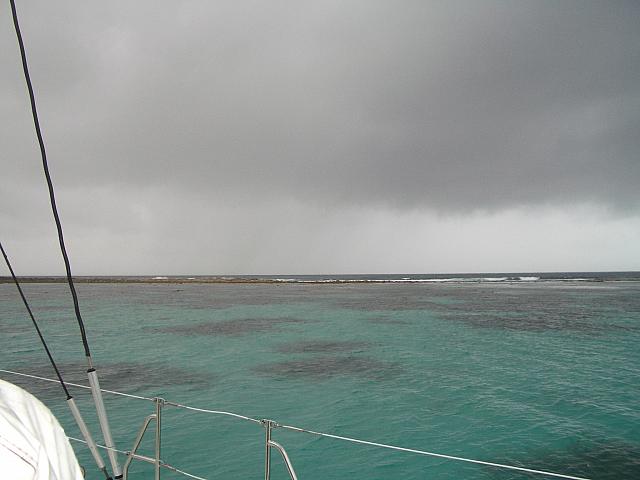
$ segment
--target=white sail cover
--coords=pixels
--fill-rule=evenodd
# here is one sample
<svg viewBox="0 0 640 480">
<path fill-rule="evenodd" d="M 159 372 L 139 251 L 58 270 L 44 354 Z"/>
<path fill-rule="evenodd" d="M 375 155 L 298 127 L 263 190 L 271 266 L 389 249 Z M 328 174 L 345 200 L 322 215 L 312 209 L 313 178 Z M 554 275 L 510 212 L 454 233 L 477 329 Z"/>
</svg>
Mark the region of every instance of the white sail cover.
<svg viewBox="0 0 640 480">
<path fill-rule="evenodd" d="M 62 427 L 47 407 L 32 395 L 19 387 L 0 379 L 0 479 L 15 480 L 82 480 L 83 478 L 78 462 Z"/>
</svg>

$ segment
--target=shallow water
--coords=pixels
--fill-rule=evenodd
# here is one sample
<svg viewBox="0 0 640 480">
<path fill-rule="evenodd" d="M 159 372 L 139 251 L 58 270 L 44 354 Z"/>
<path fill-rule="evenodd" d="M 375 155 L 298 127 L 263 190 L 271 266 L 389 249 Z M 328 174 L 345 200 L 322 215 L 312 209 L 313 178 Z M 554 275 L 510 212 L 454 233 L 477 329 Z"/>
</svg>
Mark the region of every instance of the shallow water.
<svg viewBox="0 0 640 480">
<path fill-rule="evenodd" d="M 225 410 L 317 430 L 430 451 L 593 478 L 640 478 L 640 282 L 550 282 L 541 283 L 459 284 L 81 284 L 77 286 L 102 387 L 147 396 L 159 396 L 188 405 Z M 542 477 L 368 447 L 277 429 L 273 438 L 286 447 L 301 480 L 357 478 L 513 479 Z M 263 474 L 263 428 L 250 422 L 165 407 L 163 421 L 163 458 L 169 463 L 206 478 L 260 478 Z M 28 284 L 23 287 L 68 381 L 84 382 L 83 351 L 66 287 L 61 284 Z M 53 377 L 13 285 L 0 285 L 1 368 Z M 140 423 L 154 408 L 149 402 L 105 396 L 117 447 L 129 450 Z M 80 436 L 66 411 L 59 386 L 0 373 L 1 378 L 26 386 L 58 414 L 69 435 Z M 96 423 L 86 391 L 73 389 L 76 399 L 97 435 Z M 100 479 L 82 445 L 73 444 L 91 479 Z M 280 457 L 274 452 L 272 479 L 287 478 Z M 150 466 L 133 462 L 135 478 L 152 478 Z M 168 471 L 162 478 L 185 478 Z M 144 443 L 144 452 L 150 453 L 151 442 Z"/>
</svg>

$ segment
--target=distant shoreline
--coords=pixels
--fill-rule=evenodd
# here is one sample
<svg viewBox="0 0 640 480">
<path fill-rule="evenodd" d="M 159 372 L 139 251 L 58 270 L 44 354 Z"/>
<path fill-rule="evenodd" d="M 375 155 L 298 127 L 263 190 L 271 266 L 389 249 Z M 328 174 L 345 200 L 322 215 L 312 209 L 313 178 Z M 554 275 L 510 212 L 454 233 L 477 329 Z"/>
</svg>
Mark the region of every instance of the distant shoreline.
<svg viewBox="0 0 640 480">
<path fill-rule="evenodd" d="M 230 276 L 225 275 L 215 276 L 75 276 L 73 282 L 91 284 L 408 284 L 532 284 L 554 282 L 570 282 L 593 283 L 630 281 L 635 282 L 640 281 L 640 272 L 566 272 L 560 273 L 451 274 L 424 274 L 404 275 L 398 274 L 362 275 L 306 275 L 277 277 L 264 275 Z M 18 278 L 21 283 L 67 283 L 65 276 L 24 276 Z M 0 276 L 0 284 L 14 282 L 10 276 Z"/>
<path fill-rule="evenodd" d="M 182 278 L 178 277 L 156 278 L 151 277 L 147 278 L 132 277 L 77 277 L 73 276 L 74 283 L 124 283 L 159 284 L 180 284 L 191 283 L 195 284 L 202 283 L 284 283 L 276 279 L 245 278 L 224 278 L 220 277 L 204 278 Z M 67 277 L 17 277 L 21 283 L 67 283 Z M 5 283 L 13 283 L 13 278 L 4 276 L 6 277 L 0 277 L 0 284 Z"/>
</svg>

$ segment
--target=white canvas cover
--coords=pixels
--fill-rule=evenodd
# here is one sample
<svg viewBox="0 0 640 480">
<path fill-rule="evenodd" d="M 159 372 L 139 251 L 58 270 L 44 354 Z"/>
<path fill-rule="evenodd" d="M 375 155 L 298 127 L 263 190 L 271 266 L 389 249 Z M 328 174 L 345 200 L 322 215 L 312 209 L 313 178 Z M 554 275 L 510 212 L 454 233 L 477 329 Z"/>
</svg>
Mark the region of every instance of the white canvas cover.
<svg viewBox="0 0 640 480">
<path fill-rule="evenodd" d="M 74 453 L 64 431 L 57 420 L 46 406 L 32 395 L 19 387 L 0 379 L 0 479 L 15 480 L 82 480 L 83 476 Z"/>
</svg>

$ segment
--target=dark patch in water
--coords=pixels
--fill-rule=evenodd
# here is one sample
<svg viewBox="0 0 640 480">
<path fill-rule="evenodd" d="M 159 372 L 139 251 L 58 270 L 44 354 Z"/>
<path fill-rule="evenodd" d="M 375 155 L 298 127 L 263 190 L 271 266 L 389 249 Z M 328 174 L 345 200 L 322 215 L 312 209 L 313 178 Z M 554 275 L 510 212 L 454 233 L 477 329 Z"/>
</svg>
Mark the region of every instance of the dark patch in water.
<svg viewBox="0 0 640 480">
<path fill-rule="evenodd" d="M 154 331 L 164 333 L 170 333 L 184 335 L 225 335 L 229 336 L 246 334 L 266 331 L 282 324 L 300 323 L 302 320 L 288 317 L 281 317 L 277 318 L 249 318 L 230 320 L 218 322 L 209 322 L 192 325 L 182 325 L 156 328 Z"/>
<path fill-rule="evenodd" d="M 18 334 L 26 332 L 34 328 L 29 325 L 16 325 L 4 324 L 0 324 L 0 333 L 5 334 Z M 34 332 L 35 335 L 35 329 Z"/>
<path fill-rule="evenodd" d="M 493 300 L 488 299 L 483 302 L 476 302 L 463 306 L 455 305 L 449 306 L 449 311 L 441 314 L 442 318 L 462 321 L 472 326 L 479 327 L 535 332 L 552 331 L 570 331 L 594 334 L 614 329 L 609 325 L 602 322 L 603 314 L 596 309 L 582 305 L 578 305 L 573 301 L 550 296 L 543 298 L 532 298 L 510 301 L 503 298 L 499 305 Z"/>
<path fill-rule="evenodd" d="M 466 303 L 446 305 L 442 314 L 445 319 L 449 318 L 463 321 L 473 326 L 536 332 L 549 331 L 569 331 L 592 334 L 596 334 L 619 330 L 620 325 L 616 323 L 620 311 L 624 311 L 633 301 L 629 298 L 621 305 L 613 300 L 610 293 L 595 295 L 590 291 L 530 287 L 514 289 L 477 289 L 466 292 Z"/>
<path fill-rule="evenodd" d="M 332 303 L 338 307 L 363 311 L 377 312 L 417 310 L 440 311 L 445 304 L 461 301 L 459 289 L 444 285 L 410 284 L 386 285 L 358 285 L 348 290 L 343 289 L 343 293 L 337 292 L 333 296 Z"/>
<path fill-rule="evenodd" d="M 388 291 L 377 295 L 363 295 L 359 297 L 351 298 L 346 297 L 334 302 L 335 305 L 344 308 L 366 311 L 388 311 L 411 310 L 436 310 L 440 308 L 440 304 L 431 301 L 426 298 L 412 295 L 404 295 L 400 296 L 390 295 Z"/>
<path fill-rule="evenodd" d="M 72 306 L 64 305 L 52 304 L 43 304 L 37 305 L 38 311 L 43 312 L 72 312 Z M 36 318 L 37 320 L 37 315 Z"/>
<path fill-rule="evenodd" d="M 385 317 L 373 317 L 367 319 L 368 322 L 373 324 L 390 325 L 406 325 L 409 323 L 403 320 Z"/>
<path fill-rule="evenodd" d="M 618 440 L 595 440 L 577 440 L 564 449 L 539 452 L 530 459 L 520 459 L 526 467 L 574 476 L 603 480 L 636 479 L 640 478 L 640 444 L 633 444 Z M 512 472 L 484 467 L 491 478 L 500 479 L 514 478 Z M 522 474 L 522 478 L 529 478 L 540 477 L 540 475 Z"/>
<path fill-rule="evenodd" d="M 640 310 L 640 299 L 636 289 L 620 289 L 602 290 L 582 289 L 569 285 L 445 285 L 407 285 L 363 286 L 356 290 L 349 291 L 349 295 L 337 298 L 333 303 L 339 307 L 371 312 L 422 310 L 446 320 L 461 321 L 476 327 L 537 332 L 550 331 L 568 331 L 594 334 L 626 330 L 634 330 L 634 326 L 622 323 L 624 318 Z"/>
<path fill-rule="evenodd" d="M 309 301 L 309 293 L 305 287 L 300 285 L 287 285 L 288 288 L 276 288 L 279 284 L 185 284 L 177 286 L 169 284 L 156 284 L 136 285 L 134 290 L 131 285 L 114 285 L 119 288 L 118 295 L 128 295 L 138 303 L 151 306 L 166 306 L 199 310 L 224 309 L 239 305 L 270 305 L 303 303 Z M 143 290 L 144 296 L 134 293 Z M 180 289 L 179 295 L 175 292 Z"/>
<path fill-rule="evenodd" d="M 510 315 L 491 312 L 485 313 L 471 313 L 463 314 L 445 315 L 444 318 L 460 321 L 476 327 L 534 332 L 553 331 L 566 331 L 568 330 L 585 333 L 597 333 L 602 332 L 603 326 L 584 321 L 583 317 L 577 316 L 567 312 L 562 317 L 542 315 L 533 312 L 527 315 Z"/>
<path fill-rule="evenodd" d="M 283 344 L 276 347 L 276 351 L 283 353 L 332 353 L 351 352 L 355 350 L 360 350 L 368 346 L 367 342 L 349 341 L 335 341 L 313 340 L 301 341 Z"/>
<path fill-rule="evenodd" d="M 215 379 L 213 375 L 174 367 L 156 363 L 146 364 L 141 364 L 130 362 L 118 362 L 114 363 L 96 365 L 99 376 L 101 388 L 128 393 L 134 393 L 140 391 L 153 391 L 158 392 L 170 385 L 182 385 L 190 389 L 202 389 L 210 385 Z M 54 396 L 62 394 L 62 390 L 60 386 L 50 382 L 7 374 L 2 374 L 4 379 L 22 387 L 37 396 Z M 65 382 L 87 385 L 86 365 L 82 363 L 63 363 L 58 365 Z M 18 372 L 55 379 L 55 373 L 49 364 L 32 364 L 27 367 L 19 368 Z M 71 388 L 71 392 L 78 392 L 78 388 Z"/>
<path fill-rule="evenodd" d="M 342 375 L 349 375 L 378 380 L 383 380 L 399 374 L 399 367 L 394 364 L 379 361 L 369 357 L 339 356 L 319 356 L 296 360 L 292 360 L 261 365 L 252 370 L 257 373 L 263 375 L 298 379 L 303 378 L 317 380 Z"/>
</svg>

